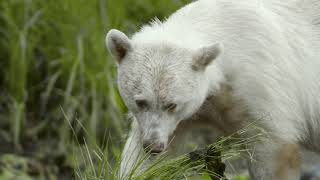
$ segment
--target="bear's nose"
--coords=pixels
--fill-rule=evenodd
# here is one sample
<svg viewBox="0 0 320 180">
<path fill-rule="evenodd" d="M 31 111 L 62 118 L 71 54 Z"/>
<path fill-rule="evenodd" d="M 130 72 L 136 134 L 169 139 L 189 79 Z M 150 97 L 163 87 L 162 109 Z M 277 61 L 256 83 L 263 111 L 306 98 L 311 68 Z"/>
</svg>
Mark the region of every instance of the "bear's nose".
<svg viewBox="0 0 320 180">
<path fill-rule="evenodd" d="M 146 152 L 150 152 L 150 153 L 155 155 L 161 153 L 164 149 L 164 143 L 153 143 L 155 142 L 151 140 L 147 140 L 143 142 L 143 147 Z"/>
</svg>

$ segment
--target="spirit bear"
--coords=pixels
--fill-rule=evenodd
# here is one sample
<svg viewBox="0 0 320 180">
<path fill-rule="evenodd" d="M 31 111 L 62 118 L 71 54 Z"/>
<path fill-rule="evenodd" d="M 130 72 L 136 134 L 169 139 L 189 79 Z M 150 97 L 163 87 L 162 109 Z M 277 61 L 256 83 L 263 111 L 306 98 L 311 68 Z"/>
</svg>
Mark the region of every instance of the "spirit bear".
<svg viewBox="0 0 320 180">
<path fill-rule="evenodd" d="M 157 154 L 167 150 L 176 143 L 182 143 L 179 139 L 179 135 L 186 131 L 203 126 L 209 126 L 217 129 L 225 135 L 235 132 L 248 124 L 255 123 L 266 132 L 270 134 L 269 140 L 255 145 L 253 156 L 254 161 L 250 161 L 249 170 L 252 179 L 286 179 L 277 176 L 279 153 L 284 144 L 298 144 L 315 151 L 320 152 L 320 2 L 316 0 L 199 0 L 183 7 L 163 22 L 156 19 L 129 38 L 123 33 L 117 30 L 110 30 L 106 38 L 106 44 L 111 54 L 118 64 L 118 85 L 121 95 L 133 118 L 132 129 L 122 154 L 121 175 L 126 176 L 136 161 L 142 148 Z M 289 179 L 293 179 L 292 175 L 281 175 Z M 299 179 L 298 174 L 294 178 Z"/>
</svg>

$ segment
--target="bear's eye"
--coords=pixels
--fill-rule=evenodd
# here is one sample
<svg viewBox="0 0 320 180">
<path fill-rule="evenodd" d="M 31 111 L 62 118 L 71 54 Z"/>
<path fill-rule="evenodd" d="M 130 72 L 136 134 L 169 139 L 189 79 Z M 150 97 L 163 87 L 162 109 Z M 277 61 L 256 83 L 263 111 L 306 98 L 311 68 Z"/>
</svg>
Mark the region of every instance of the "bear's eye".
<svg viewBox="0 0 320 180">
<path fill-rule="evenodd" d="M 148 106 L 148 102 L 145 100 L 137 100 L 135 101 L 138 108 L 143 109 L 147 108 Z"/>
<path fill-rule="evenodd" d="M 165 106 L 164 105 L 164 109 L 170 112 L 176 111 L 175 110 L 177 106 L 177 104 L 173 103 L 171 103 L 169 104 Z"/>
</svg>

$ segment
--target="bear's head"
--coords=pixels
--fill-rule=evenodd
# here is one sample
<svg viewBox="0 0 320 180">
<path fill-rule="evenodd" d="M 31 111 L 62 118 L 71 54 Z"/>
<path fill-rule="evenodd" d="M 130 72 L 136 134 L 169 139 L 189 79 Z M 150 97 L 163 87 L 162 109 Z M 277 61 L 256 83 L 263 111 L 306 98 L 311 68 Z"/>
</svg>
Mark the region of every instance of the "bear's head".
<svg viewBox="0 0 320 180">
<path fill-rule="evenodd" d="M 205 100 L 210 90 L 210 78 L 206 72 L 207 67 L 222 53 L 222 48 L 221 44 L 216 44 L 210 45 L 194 50 L 186 49 L 167 42 L 142 43 L 129 38 L 123 33 L 117 30 L 110 30 L 107 35 L 106 40 L 106 44 L 110 53 L 116 61 L 118 66 L 118 85 L 120 93 L 126 105 L 137 120 L 138 124 L 143 135 L 143 141 L 144 147 L 149 149 L 154 153 L 158 153 L 164 150 L 167 146 L 169 142 L 169 138 L 175 130 L 179 122 L 190 117 L 198 110 Z"/>
</svg>

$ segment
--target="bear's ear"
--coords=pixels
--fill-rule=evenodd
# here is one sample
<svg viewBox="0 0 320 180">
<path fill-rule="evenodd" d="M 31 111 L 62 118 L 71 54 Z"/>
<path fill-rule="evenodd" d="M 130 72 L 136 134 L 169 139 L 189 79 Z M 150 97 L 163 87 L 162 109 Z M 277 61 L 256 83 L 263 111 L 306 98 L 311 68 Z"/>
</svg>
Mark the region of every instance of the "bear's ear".
<svg viewBox="0 0 320 180">
<path fill-rule="evenodd" d="M 120 31 L 113 29 L 107 33 L 107 34 L 105 42 L 108 49 L 112 56 L 116 59 L 118 64 L 120 64 L 122 60 L 131 49 L 132 48 L 131 43 L 129 39 L 125 34 Z"/>
<path fill-rule="evenodd" d="M 193 56 L 192 69 L 196 71 L 204 71 L 207 66 L 216 59 L 223 53 L 223 46 L 220 42 L 216 44 L 204 47 L 201 48 L 196 51 Z"/>
</svg>

